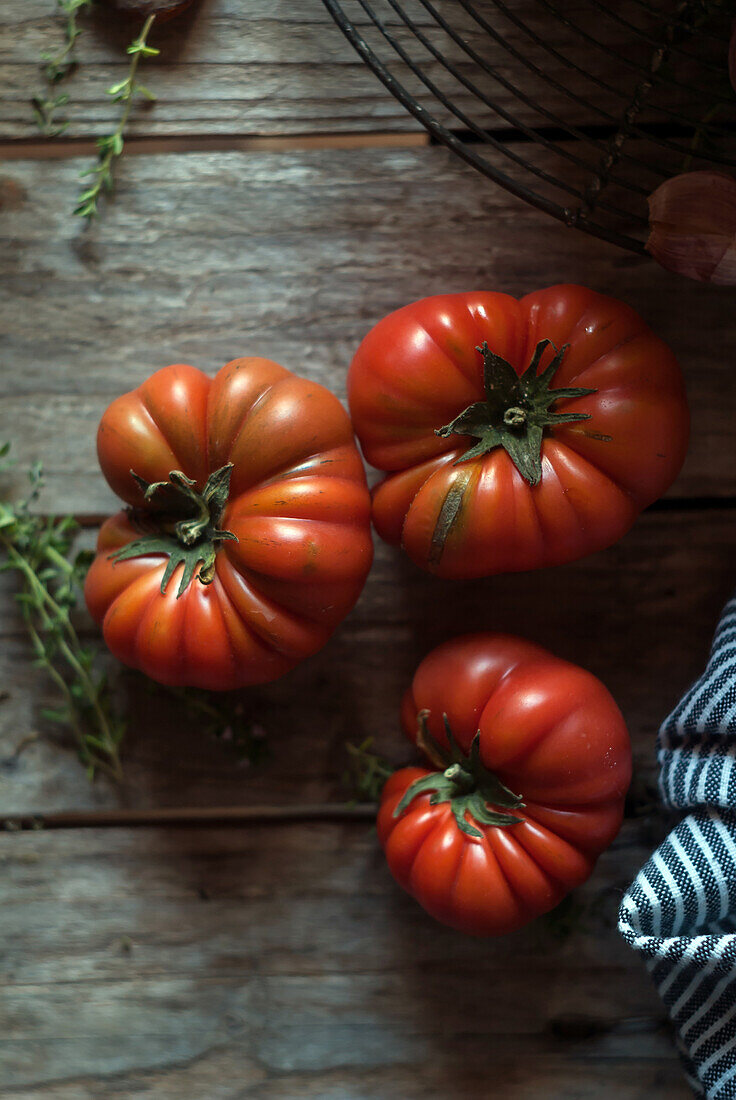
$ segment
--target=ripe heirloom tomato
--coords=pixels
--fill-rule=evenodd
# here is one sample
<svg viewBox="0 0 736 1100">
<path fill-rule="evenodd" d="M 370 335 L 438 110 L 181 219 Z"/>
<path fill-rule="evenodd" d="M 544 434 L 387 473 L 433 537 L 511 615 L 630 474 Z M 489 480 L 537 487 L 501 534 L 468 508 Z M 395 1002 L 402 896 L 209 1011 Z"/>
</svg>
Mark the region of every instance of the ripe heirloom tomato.
<svg viewBox="0 0 736 1100">
<path fill-rule="evenodd" d="M 139 388 L 114 400 L 101 419 L 97 440 L 100 465 L 111 487 L 131 508 L 108 519 L 100 530 L 96 557 L 86 578 L 85 596 L 90 613 L 102 626 L 106 643 L 116 657 L 162 683 L 227 690 L 274 679 L 322 647 L 359 596 L 371 564 L 370 505 L 364 470 L 347 414 L 332 393 L 264 358 L 241 358 L 225 365 L 213 380 L 193 366 L 171 365 L 156 372 Z"/>
<path fill-rule="evenodd" d="M 438 647 L 422 661 L 402 702 L 403 729 L 440 770 L 412 766 L 393 773 L 383 790 L 377 828 L 393 877 L 436 919 L 466 933 L 489 936 L 508 933 L 554 907 L 569 891 L 589 878 L 598 855 L 612 842 L 621 824 L 625 795 L 631 779 L 631 746 L 623 719 L 607 689 L 591 674 L 526 641 L 497 633 L 461 636 Z"/>
<path fill-rule="evenodd" d="M 561 285 L 538 291 L 518 300 L 501 293 L 486 292 L 440 295 L 413 303 L 384 318 L 366 335 L 349 368 L 348 393 L 353 423 L 367 461 L 389 475 L 373 491 L 373 518 L 378 533 L 389 543 L 402 545 L 416 564 L 442 577 L 465 578 L 558 565 L 604 548 L 626 533 L 640 511 L 667 490 L 681 467 L 687 447 L 689 420 L 682 378 L 674 355 L 629 306 L 582 287 Z"/>
</svg>

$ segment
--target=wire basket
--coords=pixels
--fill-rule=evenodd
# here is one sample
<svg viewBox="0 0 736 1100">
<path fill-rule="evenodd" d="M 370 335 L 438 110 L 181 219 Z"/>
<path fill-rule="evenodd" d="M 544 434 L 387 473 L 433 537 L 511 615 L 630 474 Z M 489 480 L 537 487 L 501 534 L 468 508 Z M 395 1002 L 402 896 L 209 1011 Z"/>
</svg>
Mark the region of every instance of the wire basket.
<svg viewBox="0 0 736 1100">
<path fill-rule="evenodd" d="M 684 171 L 706 167 L 727 170 L 736 165 L 736 96 L 728 76 L 728 48 L 735 3 L 715 0 L 361 0 L 324 0 L 326 7 L 360 55 L 393 94 L 433 136 L 482 173 L 527 202 L 566 223 L 636 252 L 644 253 L 648 226 L 647 196 L 665 179 Z"/>
</svg>

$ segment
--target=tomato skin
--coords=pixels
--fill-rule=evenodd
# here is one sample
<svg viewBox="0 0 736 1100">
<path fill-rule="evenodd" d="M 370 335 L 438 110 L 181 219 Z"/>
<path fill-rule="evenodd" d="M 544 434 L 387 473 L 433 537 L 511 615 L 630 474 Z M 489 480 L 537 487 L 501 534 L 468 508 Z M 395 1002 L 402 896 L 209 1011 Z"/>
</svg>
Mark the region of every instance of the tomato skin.
<svg viewBox="0 0 736 1100">
<path fill-rule="evenodd" d="M 205 586 L 195 577 L 177 599 L 180 565 L 162 595 L 160 588 L 168 557 L 158 553 L 113 562 L 109 555 L 142 536 L 126 511 L 113 516 L 103 524 L 85 587 L 86 603 L 115 657 L 162 683 L 225 690 L 273 680 L 322 647 L 358 598 L 371 565 L 370 502 L 363 466 L 346 412 L 332 393 L 266 359 L 246 358 L 227 363 L 213 380 L 192 366 L 174 365 L 159 370 L 137 389 L 116 399 L 103 415 L 98 432 L 98 454 L 103 473 L 114 491 L 131 507 L 147 508 L 131 470 L 148 482 L 166 481 L 172 470 L 180 470 L 202 487 L 210 473 L 232 462 L 229 499 L 220 524 L 239 540 L 219 543 L 213 582 Z"/>
<path fill-rule="evenodd" d="M 522 639 L 498 634 L 475 634 L 457 637 L 433 650 L 419 666 L 402 704 L 402 725 L 408 738 L 417 744 L 420 712 L 425 714 L 428 731 L 440 749 L 449 750 L 443 714 L 459 746 L 466 755 L 477 732 L 482 763 L 525 803 L 512 813 L 522 821 L 507 826 L 486 825 L 470 819 L 482 836 L 472 837 L 459 829 L 448 801 L 430 805 L 431 791 L 418 792 L 395 817 L 396 808 L 412 784 L 430 773 L 428 766 L 401 769 L 391 776 L 383 790 L 378 818 L 378 835 L 394 878 L 436 919 L 460 931 L 479 936 L 501 935 L 516 929 L 550 909 L 589 877 L 599 854 L 614 840 L 622 820 L 625 795 L 631 781 L 631 749 L 624 720 L 606 688 L 591 674 Z"/>
<path fill-rule="evenodd" d="M 363 340 L 349 369 L 348 394 L 352 419 L 367 462 L 388 474 L 373 492 L 373 521 L 380 536 L 393 545 L 402 545 L 415 563 L 440 577 L 465 578 L 533 569 L 568 562 L 606 547 L 625 534 L 640 512 L 668 489 L 684 462 L 689 432 L 689 416 L 682 377 L 673 353 L 628 305 L 580 286 L 561 285 L 534 292 L 519 300 L 496 292 L 438 295 L 410 304 L 380 321 Z M 587 387 L 596 393 L 558 401 L 554 411 L 589 414 L 590 419 L 546 428 L 542 446 L 542 479 L 529 485 L 501 447 L 473 459 L 460 460 L 473 441 L 456 433 L 442 438 L 435 433 L 473 403 L 484 399 L 482 360 L 477 348 L 485 341 L 520 374 L 528 366 L 537 343 L 545 338 L 568 349 L 551 387 Z M 438 560 L 432 539 L 448 495 L 461 495 L 462 503 Z M 546 366 L 552 354 L 549 348 L 539 368 Z"/>
</svg>

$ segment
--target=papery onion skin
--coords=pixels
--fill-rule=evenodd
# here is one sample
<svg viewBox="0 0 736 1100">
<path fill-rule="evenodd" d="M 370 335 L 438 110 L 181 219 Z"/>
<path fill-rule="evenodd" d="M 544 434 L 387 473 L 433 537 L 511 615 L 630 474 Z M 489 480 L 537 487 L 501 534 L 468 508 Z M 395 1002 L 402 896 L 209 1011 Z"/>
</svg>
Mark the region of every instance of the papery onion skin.
<svg viewBox="0 0 736 1100">
<path fill-rule="evenodd" d="M 736 285 L 736 180 L 723 172 L 705 170 L 681 174 L 666 181 L 649 197 L 650 233 L 646 246 L 651 255 L 667 270 L 701 281 L 724 285 Z"/>
</svg>

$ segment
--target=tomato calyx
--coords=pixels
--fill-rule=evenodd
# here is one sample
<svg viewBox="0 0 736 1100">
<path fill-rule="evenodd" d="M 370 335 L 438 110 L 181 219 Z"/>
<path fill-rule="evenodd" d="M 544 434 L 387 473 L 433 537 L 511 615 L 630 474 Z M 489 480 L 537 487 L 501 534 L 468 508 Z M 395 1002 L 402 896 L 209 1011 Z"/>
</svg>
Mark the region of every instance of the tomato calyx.
<svg viewBox="0 0 736 1100">
<path fill-rule="evenodd" d="M 538 343 L 529 365 L 520 376 L 505 359 L 491 350 L 486 342 L 475 349 L 482 355 L 485 399 L 471 404 L 450 423 L 436 430 L 435 435 L 446 438 L 453 434 L 475 437 L 479 441 L 457 459 L 454 465 L 481 456 L 500 446 L 505 450 L 522 476 L 533 486 L 538 484 L 542 476 L 541 453 L 543 436 L 546 429 L 565 423 L 589 419 L 591 414 L 575 413 L 557 413 L 551 410 L 557 401 L 593 394 L 597 390 L 580 387 L 551 389 L 550 384 L 561 364 L 569 345 L 558 348 L 547 338 Z M 554 357 L 544 371 L 538 373 L 539 364 L 548 345 L 554 350 Z"/>
<path fill-rule="evenodd" d="M 484 834 L 467 819 L 471 818 L 478 824 L 501 827 L 521 823 L 524 819 L 504 811 L 522 808 L 524 804 L 522 797 L 511 791 L 482 762 L 480 756 L 480 730 L 474 737 L 468 754 L 464 753 L 454 738 L 447 715 L 443 715 L 449 750 L 443 750 L 431 736 L 427 726 L 428 711 L 424 710 L 417 715 L 419 725 L 417 743 L 441 770 L 422 777 L 408 787 L 393 813 L 394 818 L 399 817 L 419 794 L 432 790 L 430 805 L 449 802 L 457 827 L 468 836 L 481 839 Z"/>
<path fill-rule="evenodd" d="M 161 582 L 160 590 L 164 595 L 172 574 L 182 562 L 184 567 L 177 593 L 177 599 L 185 592 L 199 566 L 196 578 L 205 586 L 214 580 L 216 554 L 222 541 L 231 540 L 238 541 L 236 535 L 219 527 L 228 499 L 233 464 L 229 463 L 209 475 L 201 493 L 196 488 L 196 482 L 177 469 L 170 472 L 168 481 L 149 483 L 131 470 L 131 475 L 142 490 L 144 501 L 154 506 L 152 511 L 131 510 L 132 517 L 138 526 L 153 531 L 121 548 L 109 557 L 114 563 L 149 554 L 166 554 L 169 558 Z"/>
</svg>

